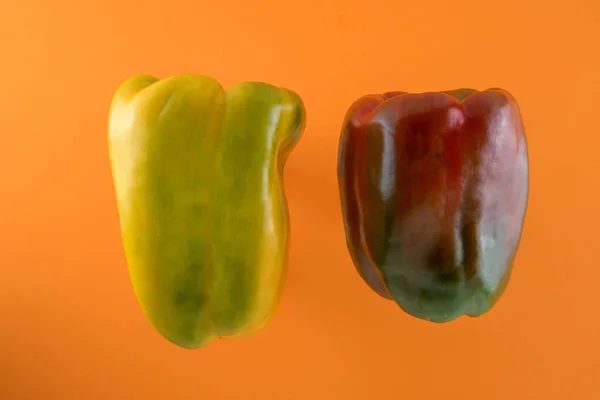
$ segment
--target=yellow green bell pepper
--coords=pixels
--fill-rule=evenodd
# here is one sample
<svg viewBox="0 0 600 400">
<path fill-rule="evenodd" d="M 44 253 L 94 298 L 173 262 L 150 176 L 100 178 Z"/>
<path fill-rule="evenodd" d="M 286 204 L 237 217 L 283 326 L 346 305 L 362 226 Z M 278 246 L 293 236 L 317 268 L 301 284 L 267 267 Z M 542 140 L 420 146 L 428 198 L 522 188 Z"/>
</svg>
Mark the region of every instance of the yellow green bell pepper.
<svg viewBox="0 0 600 400">
<path fill-rule="evenodd" d="M 248 335 L 258 332 L 270 321 L 278 304 L 285 276 L 289 242 L 289 216 L 282 180 L 283 169 L 288 156 L 300 138 L 305 126 L 305 109 L 300 96 L 289 90 L 258 82 L 239 83 L 226 90 L 214 79 L 206 76 L 187 74 L 160 79 L 146 75 L 135 76 L 125 81 L 114 94 L 109 113 L 109 154 L 125 255 L 133 288 L 145 315 L 163 337 L 183 348 L 200 348 L 217 337 L 226 338 Z"/>
</svg>

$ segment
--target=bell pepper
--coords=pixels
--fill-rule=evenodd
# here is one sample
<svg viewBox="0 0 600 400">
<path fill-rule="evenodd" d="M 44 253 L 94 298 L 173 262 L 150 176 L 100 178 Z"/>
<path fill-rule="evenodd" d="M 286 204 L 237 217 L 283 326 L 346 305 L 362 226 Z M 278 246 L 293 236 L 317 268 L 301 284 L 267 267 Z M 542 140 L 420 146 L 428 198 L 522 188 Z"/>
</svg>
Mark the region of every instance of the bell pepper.
<svg viewBox="0 0 600 400">
<path fill-rule="evenodd" d="M 252 335 L 266 326 L 272 317 L 278 304 L 285 276 L 289 243 L 289 216 L 282 180 L 283 167 L 288 156 L 300 138 L 305 124 L 305 110 L 301 98 L 292 91 L 259 82 L 241 82 L 226 90 L 213 78 L 200 75 L 186 74 L 161 79 L 146 75 L 133 76 L 116 89 L 110 106 L 108 135 L 110 162 L 116 196 L 122 242 L 133 289 L 144 314 L 161 336 L 181 347 L 190 349 L 202 347 L 216 338 L 228 338 Z"/>
<path fill-rule="evenodd" d="M 447 322 L 462 316 L 478 317 L 490 310 L 503 294 L 508 283 L 521 238 L 528 199 L 528 153 L 525 131 L 520 110 L 514 96 L 502 89 L 475 90 L 460 89 L 451 91 L 418 93 L 393 92 L 362 96 L 352 104 L 346 114 L 340 136 L 338 159 L 338 179 L 347 247 L 356 270 L 373 291 L 394 302 L 405 312 L 417 318 L 437 323 Z"/>
</svg>

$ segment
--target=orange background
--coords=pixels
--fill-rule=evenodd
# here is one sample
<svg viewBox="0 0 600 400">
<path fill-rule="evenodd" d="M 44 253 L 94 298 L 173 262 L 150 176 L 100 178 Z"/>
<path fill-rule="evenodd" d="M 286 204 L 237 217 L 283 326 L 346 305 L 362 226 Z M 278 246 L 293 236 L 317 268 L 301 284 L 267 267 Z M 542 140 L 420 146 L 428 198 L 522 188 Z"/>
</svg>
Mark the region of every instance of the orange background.
<svg viewBox="0 0 600 400">
<path fill-rule="evenodd" d="M 509 0 L 407 1 L 388 0 L 302 1 L 149 1 L 3 0 L 0 4 L 0 205 L 0 400 L 106 399 L 464 399 L 600 399 L 600 325 L 599 187 L 600 3 L 596 0 L 563 2 Z M 162 77 L 189 72 L 212 75 L 227 86 L 242 80 L 261 80 L 295 89 L 305 100 L 308 116 L 305 133 L 288 162 L 285 173 L 292 228 L 291 260 L 285 291 L 275 320 L 262 332 L 251 338 L 220 342 L 196 351 L 183 350 L 162 339 L 143 317 L 130 284 L 120 240 L 117 212 L 107 153 L 107 116 L 110 99 L 117 86 L 132 74 L 149 73 Z M 336 179 L 337 137 L 346 108 L 361 94 L 391 90 L 428 91 L 466 86 L 481 89 L 500 86 L 513 93 L 521 106 L 530 145 L 531 193 L 523 238 L 510 285 L 498 305 L 486 316 L 437 326 L 411 318 L 372 292 L 355 272 L 345 246 Z"/>
</svg>

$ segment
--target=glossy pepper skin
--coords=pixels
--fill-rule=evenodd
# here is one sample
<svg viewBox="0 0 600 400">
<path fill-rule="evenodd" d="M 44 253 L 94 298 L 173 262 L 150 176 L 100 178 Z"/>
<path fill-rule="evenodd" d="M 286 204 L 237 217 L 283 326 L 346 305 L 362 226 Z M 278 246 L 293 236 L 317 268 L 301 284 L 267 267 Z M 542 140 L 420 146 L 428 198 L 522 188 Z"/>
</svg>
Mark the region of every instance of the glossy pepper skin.
<svg viewBox="0 0 600 400">
<path fill-rule="evenodd" d="M 407 313 L 418 318 L 438 323 L 450 321 L 464 315 L 475 317 L 488 312 L 502 295 L 508 282 L 522 233 L 528 198 L 528 153 L 525 131 L 517 102 L 507 91 L 500 89 L 483 90 L 459 89 L 445 92 L 414 93 L 394 92 L 361 97 L 348 109 L 343 125 L 338 156 L 338 179 L 348 251 L 359 274 L 376 293 L 395 302 Z"/>
<path fill-rule="evenodd" d="M 288 212 L 282 178 L 285 161 L 304 131 L 305 111 L 301 98 L 292 91 L 257 82 L 239 83 L 226 90 L 215 80 L 206 76 L 187 74 L 160 79 L 146 75 L 135 76 L 124 82 L 113 96 L 109 119 L 109 151 L 124 249 L 133 288 L 145 315 L 163 337 L 183 348 L 200 348 L 216 337 L 227 338 L 255 334 L 268 323 L 277 306 L 285 277 L 289 237 Z"/>
</svg>

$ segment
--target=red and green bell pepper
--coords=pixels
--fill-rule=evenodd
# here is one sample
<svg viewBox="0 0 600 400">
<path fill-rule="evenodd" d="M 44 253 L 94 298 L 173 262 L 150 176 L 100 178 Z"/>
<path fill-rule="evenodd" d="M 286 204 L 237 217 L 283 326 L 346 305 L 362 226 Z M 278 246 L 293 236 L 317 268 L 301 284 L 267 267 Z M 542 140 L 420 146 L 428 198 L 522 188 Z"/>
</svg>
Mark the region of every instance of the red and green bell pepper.
<svg viewBox="0 0 600 400">
<path fill-rule="evenodd" d="M 477 316 L 489 311 L 503 293 L 508 282 L 521 237 L 527 205 L 529 185 L 528 154 L 525 130 L 517 102 L 511 94 L 501 89 L 483 90 L 460 89 L 446 92 L 415 93 L 393 92 L 362 97 L 352 104 L 346 115 L 341 135 L 338 162 L 339 187 L 348 249 L 358 272 L 370 287 L 382 296 L 393 300 L 410 315 L 434 322 L 450 321 L 462 315 Z"/>
</svg>

